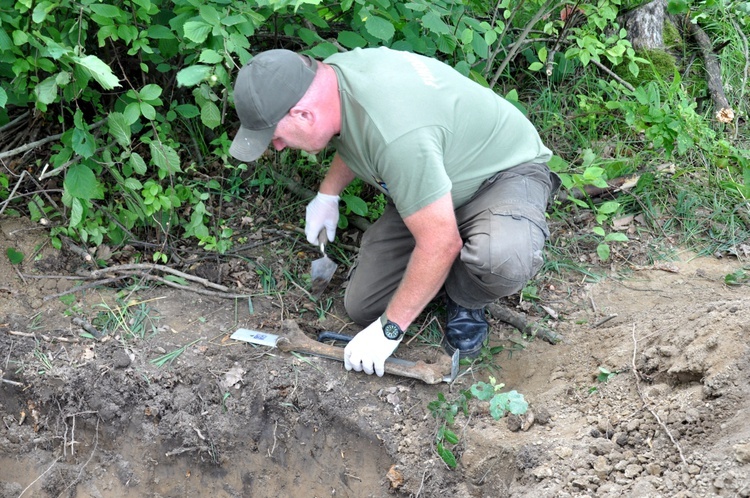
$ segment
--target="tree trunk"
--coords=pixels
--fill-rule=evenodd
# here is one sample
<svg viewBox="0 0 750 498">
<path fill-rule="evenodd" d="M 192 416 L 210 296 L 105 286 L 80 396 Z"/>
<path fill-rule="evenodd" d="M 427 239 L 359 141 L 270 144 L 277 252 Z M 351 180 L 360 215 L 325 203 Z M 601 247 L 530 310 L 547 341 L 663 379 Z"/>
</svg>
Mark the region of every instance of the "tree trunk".
<svg viewBox="0 0 750 498">
<path fill-rule="evenodd" d="M 620 16 L 619 23 L 628 31 L 628 38 L 635 50 L 664 50 L 663 32 L 666 15 L 666 0 L 652 0 Z M 706 77 L 708 89 L 715 108 L 714 118 L 718 121 L 724 123 L 731 123 L 734 119 L 734 112 L 725 95 L 721 78 L 721 68 L 719 59 L 713 51 L 712 43 L 708 36 L 698 25 L 688 21 L 683 27 L 683 35 L 692 37 L 697 43 L 700 48 L 706 70 Z"/>
<path fill-rule="evenodd" d="M 666 0 L 653 0 L 622 15 L 619 20 L 621 25 L 628 31 L 628 38 L 634 49 L 639 50 L 660 49 L 664 49 L 664 43 L 662 35 L 665 17 Z"/>
</svg>

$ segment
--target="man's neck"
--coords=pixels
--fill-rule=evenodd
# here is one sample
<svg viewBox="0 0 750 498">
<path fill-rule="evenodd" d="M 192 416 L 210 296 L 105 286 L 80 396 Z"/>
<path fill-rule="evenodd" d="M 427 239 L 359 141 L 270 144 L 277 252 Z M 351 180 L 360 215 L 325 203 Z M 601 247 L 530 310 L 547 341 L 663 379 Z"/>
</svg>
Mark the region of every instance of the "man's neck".
<svg viewBox="0 0 750 498">
<path fill-rule="evenodd" d="M 324 102 L 326 117 L 329 122 L 334 135 L 338 135 L 341 130 L 341 100 L 339 90 L 339 86 L 337 74 L 333 67 L 327 64 L 319 62 L 318 73 L 322 71 L 324 94 Z"/>
</svg>

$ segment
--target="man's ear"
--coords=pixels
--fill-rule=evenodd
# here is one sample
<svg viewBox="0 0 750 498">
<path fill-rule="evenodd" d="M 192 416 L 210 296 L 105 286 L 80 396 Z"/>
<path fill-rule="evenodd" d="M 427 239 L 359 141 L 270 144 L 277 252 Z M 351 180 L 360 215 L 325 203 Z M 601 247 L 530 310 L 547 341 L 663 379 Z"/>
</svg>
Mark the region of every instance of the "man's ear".
<svg viewBox="0 0 750 498">
<path fill-rule="evenodd" d="M 303 123 L 309 126 L 314 125 L 316 118 L 315 113 L 307 107 L 299 106 L 294 106 L 289 112 L 290 116 L 296 120 L 299 120 Z"/>
</svg>

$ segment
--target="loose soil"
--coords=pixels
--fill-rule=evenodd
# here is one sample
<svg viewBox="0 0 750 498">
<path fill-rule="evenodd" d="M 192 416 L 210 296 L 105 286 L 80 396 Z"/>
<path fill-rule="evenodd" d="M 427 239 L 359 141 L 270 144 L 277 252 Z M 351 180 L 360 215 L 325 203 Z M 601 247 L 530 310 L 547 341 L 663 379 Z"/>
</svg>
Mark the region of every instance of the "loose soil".
<svg viewBox="0 0 750 498">
<path fill-rule="evenodd" d="M 1 220 L 0 249 L 16 248 L 28 259 L 13 267 L 3 253 L 0 259 L 0 416 L 0 497 L 271 497 L 492 496 L 567 497 L 750 496 L 750 369 L 748 347 L 750 295 L 747 286 L 725 286 L 724 277 L 743 267 L 736 258 L 696 258 L 684 252 L 672 262 L 634 266 L 621 262 L 597 271 L 603 278 L 553 275 L 540 283 L 537 303 L 504 302 L 565 338 L 559 345 L 522 338 L 513 327 L 493 320 L 492 344 L 508 347 L 490 364 L 464 365 L 457 381 L 432 385 L 388 375 L 381 378 L 347 371 L 337 361 L 272 350 L 228 339 L 238 326 L 282 335 L 285 326 L 298 326 L 311 336 L 324 329 L 356 334 L 341 308 L 341 274 L 327 292 L 333 305 L 321 319 L 304 290 L 291 285 L 284 291 L 261 297 L 257 278 L 238 291 L 259 294 L 249 303 L 149 284 L 129 293 L 108 286 L 78 292 L 74 303 L 47 298 L 70 288 L 75 279 L 30 277 L 46 275 L 73 276 L 91 270 L 78 255 L 45 247 L 31 258 L 46 236 L 22 218 Z M 485 403 L 473 399 L 466 414 L 459 413 L 451 429 L 459 436 L 457 469 L 451 471 L 436 452 L 435 437 L 440 424 L 427 407 L 442 394 L 448 400 L 491 376 L 524 395 L 535 418 L 493 420 Z M 99 312 L 118 309 L 117 295 L 131 304 L 126 319 L 145 309 L 150 319 L 142 337 L 131 337 L 122 326 L 99 339 L 87 338 L 73 318 L 93 320 Z M 433 342 L 419 337 L 397 351 L 403 358 L 434 360 L 442 352 Z M 153 360 L 184 347 L 172 362 L 159 366 Z M 266 265 L 279 271 L 285 262 L 266 259 Z M 613 374 L 602 383 L 600 367 Z M 222 274 L 241 271 L 236 262 Z M 315 259 L 314 251 L 296 257 Z"/>
</svg>

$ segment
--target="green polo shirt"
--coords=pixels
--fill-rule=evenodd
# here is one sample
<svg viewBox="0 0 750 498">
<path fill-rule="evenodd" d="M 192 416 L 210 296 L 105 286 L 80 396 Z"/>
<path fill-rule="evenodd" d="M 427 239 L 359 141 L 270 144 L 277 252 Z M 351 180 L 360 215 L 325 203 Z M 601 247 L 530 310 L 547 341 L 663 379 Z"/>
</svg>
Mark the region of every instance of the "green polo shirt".
<svg viewBox="0 0 750 498">
<path fill-rule="evenodd" d="M 535 128 L 516 107 L 490 90 L 468 79 L 446 64 L 420 55 L 383 48 L 354 50 L 331 56 L 324 61 L 333 67 L 338 79 L 342 109 L 341 133 L 331 141 L 345 163 L 358 177 L 380 189 L 392 198 L 402 217 L 407 217 L 450 192 L 455 209 L 467 202 L 485 179 L 502 170 L 527 162 L 547 163 L 552 153 L 542 142 Z"/>
</svg>

